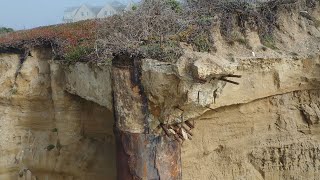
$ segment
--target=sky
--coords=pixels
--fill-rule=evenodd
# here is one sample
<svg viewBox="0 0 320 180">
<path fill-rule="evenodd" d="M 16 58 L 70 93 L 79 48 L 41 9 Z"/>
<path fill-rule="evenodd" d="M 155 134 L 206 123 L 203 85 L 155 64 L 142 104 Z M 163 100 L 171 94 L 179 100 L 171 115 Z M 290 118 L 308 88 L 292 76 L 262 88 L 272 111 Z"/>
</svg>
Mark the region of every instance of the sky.
<svg viewBox="0 0 320 180">
<path fill-rule="evenodd" d="M 87 4 L 95 6 L 105 5 L 105 4 L 114 0 L 0 0 L 0 27 L 7 27 L 12 28 L 16 30 L 28 29 L 36 27 L 55 24 L 62 23 L 63 13 L 64 15 L 64 10 L 68 7 L 78 6 L 82 4 Z M 117 0 L 125 4 L 128 0 Z"/>
</svg>

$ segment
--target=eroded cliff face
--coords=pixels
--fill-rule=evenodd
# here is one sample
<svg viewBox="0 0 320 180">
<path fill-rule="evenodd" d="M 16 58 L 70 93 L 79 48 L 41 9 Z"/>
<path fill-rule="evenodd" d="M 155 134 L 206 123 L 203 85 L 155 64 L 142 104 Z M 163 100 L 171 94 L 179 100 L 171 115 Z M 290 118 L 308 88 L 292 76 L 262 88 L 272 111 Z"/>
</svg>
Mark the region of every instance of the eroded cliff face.
<svg viewBox="0 0 320 180">
<path fill-rule="evenodd" d="M 114 159 L 115 153 L 113 135 L 112 131 L 113 119 L 111 111 L 105 107 L 71 94 L 66 91 L 66 70 L 56 63 L 51 61 L 50 50 L 38 50 L 31 51 L 31 54 L 22 62 L 17 54 L 1 54 L 0 59 L 0 125 L 1 138 L 0 143 L 0 179 L 6 180 L 23 179 L 31 180 L 38 179 L 52 179 L 56 180 L 69 179 L 115 179 L 115 163 Z"/>
<path fill-rule="evenodd" d="M 317 122 L 319 121 L 319 90 L 302 90 L 264 98 L 256 100 L 250 103 L 219 108 L 214 111 L 207 112 L 197 120 L 197 130 L 193 133 L 198 134 L 193 141 L 186 143 L 184 151 L 184 162 L 185 168 L 184 175 L 185 179 L 272 179 L 319 179 L 319 127 Z"/>
<path fill-rule="evenodd" d="M 150 59 L 141 59 L 141 87 L 132 89 L 134 94 L 131 99 L 140 98 L 138 91 L 142 86 L 146 96 L 146 113 L 143 117 L 154 131 L 149 132 L 166 139 L 166 135 L 158 125 L 169 125 L 191 121 L 195 122 L 192 140 L 186 140 L 182 145 L 182 180 L 222 180 L 245 179 L 251 180 L 320 179 L 320 55 L 320 30 L 314 21 L 301 16 L 300 11 L 287 11 L 284 6 L 279 16 L 277 30 L 274 35 L 276 40 L 275 48 L 265 47 L 261 42 L 258 32 L 247 30 L 247 38 L 251 48 L 238 42 L 232 47 L 224 41 L 218 26 L 212 30 L 216 40 L 217 53 L 206 53 L 194 52 L 189 45 L 183 43 L 184 55 L 174 62 L 166 62 Z M 99 66 L 80 62 L 67 66 L 52 60 L 48 50 L 34 49 L 25 60 L 15 54 L 0 54 L 0 154 L 0 179 L 25 179 L 29 180 L 40 179 L 72 179 L 76 180 L 98 179 L 115 179 L 115 149 L 113 131 L 112 67 L 108 65 Z M 122 130 L 126 131 L 130 129 L 133 133 L 141 132 L 146 122 L 140 122 L 141 117 L 134 115 L 124 119 Z M 122 115 L 128 113 L 127 109 L 135 110 L 143 105 L 131 104 L 124 100 L 117 107 L 126 106 Z M 320 9 L 316 8 L 308 12 L 313 17 L 320 17 Z M 115 74 L 129 84 L 130 79 L 125 79 L 128 72 Z"/>
<path fill-rule="evenodd" d="M 296 58 L 239 58 L 235 63 L 208 54 L 186 51 L 184 55 L 175 65 L 149 59 L 143 60 L 143 80 L 145 89 L 148 96 L 150 112 L 149 120 L 156 127 L 160 122 L 171 123 L 194 119 L 196 127 L 193 131 L 193 139 L 184 142 L 182 146 L 183 179 L 318 179 L 320 164 L 319 122 L 320 118 L 320 58 L 316 55 Z M 1 70 L 1 110 L 0 114 L 2 139 L 1 144 L 0 178 L 5 179 L 115 179 L 115 150 L 113 132 L 112 102 L 110 68 L 78 63 L 67 67 L 51 60 L 49 51 L 36 49 L 22 63 L 18 54 L 2 54 L 0 58 Z M 240 86 L 215 79 L 229 73 L 242 75 L 242 79 L 236 79 Z M 213 80 L 207 81 L 209 76 Z"/>
<path fill-rule="evenodd" d="M 199 54 L 187 54 L 177 62 L 178 66 L 166 64 L 152 60 L 147 60 L 145 66 L 145 83 L 150 95 L 152 113 L 151 117 L 165 123 L 180 122 L 187 120 L 194 120 L 196 127 L 194 131 L 195 135 L 191 141 L 185 141 L 182 148 L 183 179 L 265 179 L 269 180 L 280 179 L 319 179 L 319 150 L 320 90 L 320 57 L 316 55 L 296 59 L 290 58 L 265 59 L 239 58 L 236 64 L 213 56 L 201 54 L 197 61 L 189 61 L 185 63 L 184 59 L 191 59 Z M 242 75 L 242 79 L 236 79 L 241 85 L 236 85 L 219 80 L 218 78 L 230 73 Z M 200 82 L 197 80 L 213 74 L 216 79 L 210 81 Z"/>
<path fill-rule="evenodd" d="M 200 179 L 226 180 L 237 179 L 262 179 L 266 180 L 303 179 L 319 179 L 320 166 L 319 162 L 320 144 L 319 139 L 320 101 L 320 46 L 319 42 L 320 34 L 319 26 L 315 27 L 313 23 L 300 16 L 299 13 L 289 13 L 284 10 L 278 21 L 279 29 L 275 34 L 276 39 L 280 41 L 275 43 L 276 49 L 264 48 L 256 31 L 247 31 L 248 39 L 252 48 L 248 49 L 243 45 L 228 46 L 223 40 L 217 29 L 213 29 L 216 39 L 217 53 L 196 53 L 186 44 L 184 56 L 174 63 L 162 62 L 150 59 L 144 60 L 143 71 L 144 84 L 150 101 L 150 118 L 157 122 L 172 124 L 194 119 L 196 127 L 193 131 L 193 139 L 184 142 L 182 148 L 183 178 L 187 180 Z M 226 78 L 239 83 L 239 85 L 222 81 Z M 309 13 L 319 18 L 319 9 Z M 227 77 L 231 74 L 243 76 L 240 78 Z"/>
</svg>

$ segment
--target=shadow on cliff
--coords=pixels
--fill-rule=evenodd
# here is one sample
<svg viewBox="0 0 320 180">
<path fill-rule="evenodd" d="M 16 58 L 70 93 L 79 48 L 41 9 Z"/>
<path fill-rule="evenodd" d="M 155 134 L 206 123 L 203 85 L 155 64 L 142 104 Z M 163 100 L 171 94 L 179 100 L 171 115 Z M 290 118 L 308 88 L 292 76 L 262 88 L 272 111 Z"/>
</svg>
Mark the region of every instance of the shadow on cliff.
<svg viewBox="0 0 320 180">
<path fill-rule="evenodd" d="M 72 95 L 64 91 L 65 80 L 63 68 L 58 63 L 51 61 L 51 56 L 47 49 L 38 49 L 31 52 L 31 54 L 21 66 L 17 75 L 16 82 L 17 88 L 15 93 L 11 97 L 8 119 L 15 119 L 11 125 L 13 130 L 12 135 L 16 145 L 13 145 L 14 152 L 14 159 L 11 165 L 15 170 L 11 172 L 12 179 L 23 178 L 34 178 L 43 179 L 47 178 L 59 180 L 66 179 L 79 179 L 83 180 L 92 179 L 115 179 L 115 150 L 113 130 L 113 115 L 111 111 L 93 102 L 85 100 L 78 96 Z"/>
</svg>

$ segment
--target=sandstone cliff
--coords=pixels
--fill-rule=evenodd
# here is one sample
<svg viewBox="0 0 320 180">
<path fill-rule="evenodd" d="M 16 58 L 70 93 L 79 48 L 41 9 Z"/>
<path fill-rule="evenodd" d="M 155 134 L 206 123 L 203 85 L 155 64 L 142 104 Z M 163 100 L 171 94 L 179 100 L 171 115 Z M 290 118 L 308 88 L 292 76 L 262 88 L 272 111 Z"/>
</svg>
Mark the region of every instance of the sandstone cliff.
<svg viewBox="0 0 320 180">
<path fill-rule="evenodd" d="M 50 51 L 42 49 L 32 51 L 25 61 L 21 63 L 19 54 L 1 54 L 0 59 L 0 86 L 1 88 L 0 99 L 1 142 L 0 149 L 1 156 L 0 161 L 0 179 L 6 180 L 15 179 L 26 179 L 30 180 L 39 179 L 113 179 L 115 178 L 114 143 L 112 131 L 113 119 L 111 111 L 99 104 L 84 100 L 78 96 L 66 92 L 66 76 L 65 69 L 58 64 L 51 60 Z M 92 70 L 91 73 L 98 72 L 98 76 L 103 75 L 103 70 Z M 67 78 L 72 79 L 72 74 Z M 89 73 L 85 77 L 90 78 Z"/>
<path fill-rule="evenodd" d="M 303 9 L 298 4 L 295 10 L 289 11 L 285 6 L 280 12 L 274 43 L 271 48 L 262 44 L 258 32 L 248 30 L 246 39 L 248 44 L 237 42 L 232 46 L 223 39 L 218 26 L 211 30 L 216 38 L 215 44 L 217 51 L 213 53 L 195 52 L 190 45 L 182 43 L 184 55 L 174 62 L 166 62 L 153 59 L 142 59 L 142 83 L 147 95 L 149 110 L 148 120 L 156 131 L 160 123 L 169 124 L 181 123 L 187 120 L 195 122 L 194 136 L 182 144 L 183 180 L 211 180 L 246 179 L 282 180 L 286 179 L 301 180 L 309 179 L 314 180 L 320 179 L 320 51 L 319 2 L 317 8 Z M 70 65 L 63 64 L 58 60 L 53 60 L 51 49 L 34 48 L 25 60 L 18 54 L 8 52 L 0 54 L 0 130 L 1 134 L 0 149 L 0 179 L 9 180 L 22 179 L 26 180 L 43 179 L 67 180 L 108 179 L 115 179 L 115 150 L 113 130 L 113 107 L 111 77 L 111 64 L 102 65 L 78 62 Z M 128 126 L 139 130 L 140 125 L 129 121 Z M 241 78 L 229 76 L 238 74 Z M 159 131 L 159 135 L 164 136 L 163 132 Z"/>
</svg>

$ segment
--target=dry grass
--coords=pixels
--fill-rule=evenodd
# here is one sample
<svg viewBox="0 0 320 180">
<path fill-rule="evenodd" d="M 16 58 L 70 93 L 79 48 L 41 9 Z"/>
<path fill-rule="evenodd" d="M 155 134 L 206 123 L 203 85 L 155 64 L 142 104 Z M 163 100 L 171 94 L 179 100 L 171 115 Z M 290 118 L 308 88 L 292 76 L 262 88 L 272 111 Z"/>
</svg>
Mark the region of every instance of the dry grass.
<svg viewBox="0 0 320 180">
<path fill-rule="evenodd" d="M 258 31 L 261 39 L 268 39 L 265 37 L 273 37 L 273 33 L 276 28 L 278 7 L 288 4 L 294 3 L 298 0 L 275 0 L 264 2 L 253 2 L 245 0 L 240 1 L 238 0 L 188 0 L 183 4 L 172 6 L 173 0 L 146 0 L 134 11 L 125 13 L 122 15 L 109 18 L 104 22 L 98 34 L 99 38 L 96 46 L 103 50 L 103 56 L 108 58 L 112 57 L 113 53 L 128 52 L 135 54 L 143 54 L 144 57 L 152 57 L 160 60 L 173 61 L 178 58 L 181 53 L 173 54 L 169 52 L 175 52 L 180 48 L 179 43 L 186 42 L 192 45 L 196 51 L 215 52 L 214 36 L 211 31 L 214 26 L 219 26 L 221 33 L 227 42 L 230 42 L 231 45 L 237 42 L 244 45 L 248 48 L 251 48 L 246 37 L 246 29 L 252 29 Z M 264 42 L 273 47 L 271 41 L 265 40 Z M 242 33 L 241 36 L 233 36 L 238 32 Z M 172 43 L 176 45 L 173 48 Z"/>
<path fill-rule="evenodd" d="M 139 6 L 135 7 L 132 11 L 117 15 L 98 21 L 87 21 L 64 25 L 44 27 L 26 31 L 21 31 L 13 33 L 0 37 L 0 50 L 5 51 L 13 48 L 20 49 L 26 49 L 34 46 L 43 45 L 47 45 L 52 47 L 58 57 L 68 59 L 72 61 L 85 60 L 83 61 L 113 59 L 114 55 L 121 53 L 138 54 L 143 56 L 166 61 L 173 61 L 179 58 L 183 53 L 180 42 L 186 42 L 192 45 L 195 51 L 215 52 L 215 38 L 212 30 L 214 26 L 218 26 L 222 35 L 225 39 L 231 45 L 237 42 L 250 48 L 245 34 L 247 29 L 251 29 L 258 32 L 262 41 L 267 47 L 275 48 L 273 36 L 274 31 L 277 27 L 278 12 L 280 7 L 294 4 L 299 0 L 272 0 L 265 2 L 254 2 L 246 0 L 186 0 L 186 3 L 181 4 L 175 0 L 144 0 Z M 314 6 L 313 0 L 305 0 L 310 1 L 308 6 Z M 319 26 L 319 20 L 316 20 L 314 25 Z"/>
</svg>

